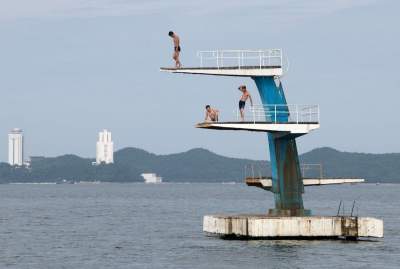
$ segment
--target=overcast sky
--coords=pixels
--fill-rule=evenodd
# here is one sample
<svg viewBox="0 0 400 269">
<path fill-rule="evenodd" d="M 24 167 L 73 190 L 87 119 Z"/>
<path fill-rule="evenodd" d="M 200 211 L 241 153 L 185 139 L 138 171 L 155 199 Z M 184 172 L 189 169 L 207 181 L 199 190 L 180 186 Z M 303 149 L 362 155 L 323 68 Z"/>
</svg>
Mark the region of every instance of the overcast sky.
<svg viewBox="0 0 400 269">
<path fill-rule="evenodd" d="M 257 103 L 260 103 L 254 82 L 248 78 L 234 78 L 174 75 L 159 72 L 159 67 L 171 65 L 172 44 L 166 33 L 172 29 L 182 37 L 182 63 L 187 66 L 197 64 L 196 51 L 212 49 L 283 48 L 290 61 L 290 70 L 282 80 L 288 102 L 295 104 L 321 104 L 321 128 L 298 139 L 299 152 L 304 152 L 317 147 L 328 146 L 347 151 L 368 152 L 400 152 L 399 134 L 400 130 L 399 110 L 400 80 L 398 64 L 400 60 L 399 1 L 381 0 L 292 1 L 242 0 L 181 0 L 34 0 L 0 0 L 0 161 L 7 161 L 7 133 L 14 127 L 23 128 L 25 135 L 26 157 L 33 155 L 54 156 L 69 153 L 94 158 L 97 132 L 106 127 L 112 132 L 116 149 L 131 146 L 142 148 L 159 154 L 179 152 L 195 147 L 203 147 L 224 155 L 260 159 L 267 158 L 267 146 L 264 134 L 240 132 L 197 130 L 193 125 L 203 119 L 203 106 L 209 104 L 218 107 L 225 118 L 232 116 L 239 97 L 237 84 L 247 84 Z"/>
</svg>

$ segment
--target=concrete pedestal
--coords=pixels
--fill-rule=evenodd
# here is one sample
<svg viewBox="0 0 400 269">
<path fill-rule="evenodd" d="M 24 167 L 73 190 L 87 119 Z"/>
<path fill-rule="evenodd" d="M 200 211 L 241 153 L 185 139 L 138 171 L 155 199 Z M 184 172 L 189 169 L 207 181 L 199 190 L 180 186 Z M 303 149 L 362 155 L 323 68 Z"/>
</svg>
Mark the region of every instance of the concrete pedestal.
<svg viewBox="0 0 400 269">
<path fill-rule="evenodd" d="M 287 239 L 291 238 L 306 239 L 340 238 L 355 239 L 362 237 L 375 237 L 379 238 L 383 237 L 383 221 L 375 218 L 366 217 L 334 216 L 315 216 L 293 217 L 273 217 L 266 215 L 209 215 L 203 217 L 203 231 L 207 233 L 216 235 L 227 238 L 260 239 Z"/>
</svg>

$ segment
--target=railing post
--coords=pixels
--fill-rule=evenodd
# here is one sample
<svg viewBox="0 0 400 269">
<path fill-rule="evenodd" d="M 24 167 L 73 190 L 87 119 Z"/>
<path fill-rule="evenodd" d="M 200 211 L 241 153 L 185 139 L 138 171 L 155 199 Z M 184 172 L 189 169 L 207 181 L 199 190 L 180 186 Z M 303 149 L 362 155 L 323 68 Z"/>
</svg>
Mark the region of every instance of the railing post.
<svg viewBox="0 0 400 269">
<path fill-rule="evenodd" d="M 259 52 L 259 62 L 260 70 L 262 67 L 262 55 L 260 50 Z"/>
<path fill-rule="evenodd" d="M 324 178 L 323 177 L 322 168 L 322 164 L 319 164 L 319 169 L 320 167 L 319 171 L 320 169 L 320 179 Z"/>
<path fill-rule="evenodd" d="M 274 123 L 277 123 L 277 106 L 275 103 L 274 108 L 274 115 L 275 113 L 274 118 Z"/>
<path fill-rule="evenodd" d="M 217 67 L 219 70 L 219 53 L 217 49 L 216 53 Z"/>
<path fill-rule="evenodd" d="M 200 51 L 200 67 L 203 67 L 203 55 Z"/>
</svg>

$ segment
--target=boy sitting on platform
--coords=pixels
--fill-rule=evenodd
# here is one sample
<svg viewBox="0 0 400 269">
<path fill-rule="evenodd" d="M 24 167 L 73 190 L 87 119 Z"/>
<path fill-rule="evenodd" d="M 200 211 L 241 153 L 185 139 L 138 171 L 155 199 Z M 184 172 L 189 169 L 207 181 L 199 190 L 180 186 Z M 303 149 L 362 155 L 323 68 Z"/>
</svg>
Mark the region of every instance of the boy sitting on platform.
<svg viewBox="0 0 400 269">
<path fill-rule="evenodd" d="M 206 123 L 207 121 L 218 122 L 218 118 L 219 110 L 211 108 L 210 105 L 206 105 L 205 109 L 206 109 L 205 119 Z"/>
</svg>

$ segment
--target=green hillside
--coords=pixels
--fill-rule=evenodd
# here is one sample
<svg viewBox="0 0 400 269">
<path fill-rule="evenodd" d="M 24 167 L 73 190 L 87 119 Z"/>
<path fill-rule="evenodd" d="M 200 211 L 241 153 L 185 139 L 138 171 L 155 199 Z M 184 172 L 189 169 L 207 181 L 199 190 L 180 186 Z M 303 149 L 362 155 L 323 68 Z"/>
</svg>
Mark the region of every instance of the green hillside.
<svg viewBox="0 0 400 269">
<path fill-rule="evenodd" d="M 269 162 L 225 157 L 204 149 L 198 148 L 180 153 L 165 155 L 158 155 L 136 148 L 125 148 L 114 153 L 114 164 L 92 165 L 94 159 L 84 158 L 73 155 L 67 155 L 51 158 L 40 158 L 33 161 L 30 168 L 18 167 L 12 167 L 5 163 L 0 163 L 0 183 L 23 182 L 45 182 L 82 181 L 129 182 L 142 182 L 141 173 L 152 172 L 162 176 L 164 181 L 175 182 L 222 182 L 231 181 L 242 182 L 245 174 L 245 166 L 252 164 L 256 167 L 262 167 L 262 175 L 270 175 Z M 341 152 L 328 147 L 315 149 L 300 156 L 301 163 L 307 163 L 322 164 L 325 177 L 351 177 L 364 178 L 369 182 L 399 182 L 400 166 L 400 153 L 382 154 L 372 154 Z M 317 175 L 318 171 L 310 171 L 307 175 Z"/>
</svg>

